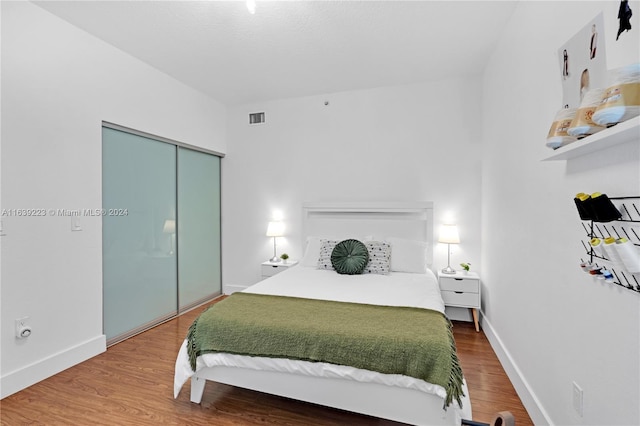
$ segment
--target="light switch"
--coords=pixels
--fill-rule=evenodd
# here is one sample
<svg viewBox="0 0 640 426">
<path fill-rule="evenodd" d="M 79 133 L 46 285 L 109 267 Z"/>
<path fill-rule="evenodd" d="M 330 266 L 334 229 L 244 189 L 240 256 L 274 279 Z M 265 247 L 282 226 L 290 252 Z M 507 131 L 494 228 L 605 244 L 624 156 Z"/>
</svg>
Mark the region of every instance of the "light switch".
<svg viewBox="0 0 640 426">
<path fill-rule="evenodd" d="M 82 228 L 80 224 L 80 217 L 78 216 L 72 215 L 71 218 L 71 231 L 82 231 Z"/>
</svg>

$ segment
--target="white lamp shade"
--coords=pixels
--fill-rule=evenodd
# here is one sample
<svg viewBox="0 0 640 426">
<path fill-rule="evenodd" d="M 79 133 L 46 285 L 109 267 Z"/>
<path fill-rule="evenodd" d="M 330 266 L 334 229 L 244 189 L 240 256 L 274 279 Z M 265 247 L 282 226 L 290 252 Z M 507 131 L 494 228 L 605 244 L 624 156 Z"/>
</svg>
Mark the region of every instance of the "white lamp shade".
<svg viewBox="0 0 640 426">
<path fill-rule="evenodd" d="M 460 242 L 457 225 L 446 224 L 441 226 L 440 230 L 439 239 L 439 243 L 455 244 L 461 243 Z"/>
<path fill-rule="evenodd" d="M 280 237 L 284 235 L 284 223 L 279 221 L 272 221 L 274 222 L 269 222 L 268 227 L 266 234 L 267 237 Z"/>
<path fill-rule="evenodd" d="M 176 232 L 176 227 L 175 220 L 169 219 L 167 221 L 166 219 L 163 228 L 163 233 L 165 233 L 172 234 Z"/>
</svg>

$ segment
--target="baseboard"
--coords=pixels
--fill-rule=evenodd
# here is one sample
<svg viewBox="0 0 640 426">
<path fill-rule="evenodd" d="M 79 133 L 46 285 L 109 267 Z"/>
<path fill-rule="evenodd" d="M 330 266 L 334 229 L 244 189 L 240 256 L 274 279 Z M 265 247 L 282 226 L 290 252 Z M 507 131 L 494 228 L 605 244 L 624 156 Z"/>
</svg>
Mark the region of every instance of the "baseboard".
<svg viewBox="0 0 640 426">
<path fill-rule="evenodd" d="M 106 335 L 101 335 L 97 337 L 33 363 L 0 377 L 0 399 L 4 398 L 69 368 L 97 355 L 106 351 Z"/>
<path fill-rule="evenodd" d="M 494 329 L 483 313 L 481 322 L 482 328 L 505 371 L 533 422 L 535 425 L 552 425 L 551 420 L 547 413 L 520 370 Z"/>
</svg>

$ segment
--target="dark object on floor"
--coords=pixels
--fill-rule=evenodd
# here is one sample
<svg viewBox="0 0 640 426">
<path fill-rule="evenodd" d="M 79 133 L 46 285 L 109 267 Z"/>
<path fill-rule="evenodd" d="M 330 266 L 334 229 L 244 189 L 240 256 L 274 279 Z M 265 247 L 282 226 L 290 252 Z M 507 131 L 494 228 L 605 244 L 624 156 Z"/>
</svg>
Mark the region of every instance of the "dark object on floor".
<svg viewBox="0 0 640 426">
<path fill-rule="evenodd" d="M 515 419 L 511 412 L 507 411 L 503 411 L 496 414 L 494 418 L 491 423 L 476 422 L 469 420 L 465 420 L 463 419 L 461 424 L 464 426 L 515 426 Z"/>
</svg>

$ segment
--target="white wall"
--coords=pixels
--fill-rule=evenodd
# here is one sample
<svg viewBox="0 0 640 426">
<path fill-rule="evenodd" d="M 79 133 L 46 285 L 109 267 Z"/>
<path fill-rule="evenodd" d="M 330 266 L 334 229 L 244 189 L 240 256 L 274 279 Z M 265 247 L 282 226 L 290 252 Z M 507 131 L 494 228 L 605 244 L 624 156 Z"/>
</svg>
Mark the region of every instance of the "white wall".
<svg viewBox="0 0 640 426">
<path fill-rule="evenodd" d="M 640 424 L 640 317 L 640 294 L 597 282 L 579 270 L 579 258 L 585 254 L 580 242 L 583 233 L 573 199 L 577 192 L 604 192 L 611 196 L 640 195 L 640 143 L 635 142 L 566 162 L 540 162 L 541 158 L 551 152 L 544 144 L 551 121 L 562 104 L 560 73 L 556 51 L 600 11 L 617 16 L 618 2 L 521 2 L 484 73 L 483 96 L 482 239 L 485 329 L 499 352 L 535 423 L 602 425 Z M 623 34 L 614 55 L 613 44 L 617 28 L 606 27 L 609 68 L 638 62 L 638 20 L 632 24 L 636 32 Z M 584 414 L 581 418 L 572 408 L 572 384 L 574 380 L 584 391 Z M 640 15 L 640 2 L 632 2 L 634 16 Z"/>
<path fill-rule="evenodd" d="M 272 239 L 265 237 L 267 223 L 275 209 L 281 211 L 288 228 L 288 235 L 279 241 L 278 253 L 285 251 L 293 258 L 301 258 L 302 252 L 301 219 L 303 201 L 434 201 L 437 225 L 450 214 L 457 222 L 463 244 L 453 248 L 452 266 L 466 260 L 477 266 L 480 261 L 480 76 L 469 77 L 415 85 L 345 92 L 247 105 L 229 109 L 229 145 L 223 169 L 223 225 L 225 231 L 223 257 L 223 282 L 227 285 L 249 285 L 259 281 L 261 263 L 273 255 Z M 436 245 L 434 268 L 446 267 L 446 246 Z M 266 112 L 266 124 L 248 126 L 248 112 Z"/>
<path fill-rule="evenodd" d="M 69 209 L 100 208 L 101 202 L 101 124 L 103 120 L 224 153 L 226 149 L 226 111 L 222 105 L 72 26 L 28 2 L 2 2 L 2 209 Z M 6 236 L 2 236 L 1 319 L 2 393 L 3 397 L 98 353 L 106 348 L 102 327 L 102 298 L 101 219 L 81 218 L 82 232 L 72 232 L 69 217 L 2 217 Z M 26 341 L 14 338 L 14 319 L 29 315 L 33 333 Z"/>
<path fill-rule="evenodd" d="M 263 236 L 274 209 L 282 212 L 291 232 L 278 246 L 297 259 L 301 254 L 301 203 L 305 201 L 434 200 L 437 225 L 450 213 L 458 223 L 463 243 L 453 251 L 452 265 L 466 260 L 479 267 L 483 280 L 485 325 L 537 424 L 639 424 L 640 304 L 638 294 L 593 283 L 577 269 L 581 233 L 572 201 L 574 193 L 602 191 L 613 195 L 640 194 L 640 150 L 636 143 L 566 163 L 545 163 L 538 161 L 547 151 L 543 143 L 551 120 L 560 103 L 560 84 L 555 50 L 601 10 L 615 8 L 619 2 L 521 2 L 483 76 L 278 101 L 225 109 L 219 104 L 28 3 L 2 2 L 2 208 L 92 208 L 101 204 L 100 122 L 104 120 L 226 153 L 223 165 L 223 284 L 249 285 L 259 280 L 259 263 L 271 256 L 271 240 Z M 1 254 L 1 389 L 2 397 L 104 350 L 102 324 L 101 221 L 82 218 L 83 231 L 71 233 L 69 218 L 5 218 Z M 14 318 L 30 315 L 35 334 L 22 342 L 13 337 Z M 585 391 L 585 417 L 579 418 L 571 409 L 571 381 L 576 381 Z M 267 124 L 247 126 L 247 113 L 265 110 Z M 437 245 L 434 266 L 440 269 L 446 262 L 446 248 Z M 635 17 L 640 16 L 640 7 L 633 3 Z"/>
</svg>

